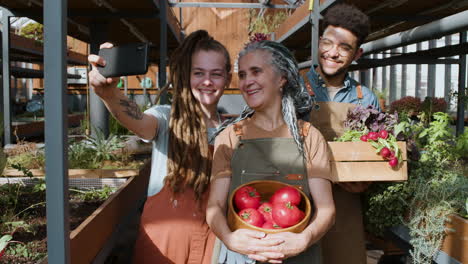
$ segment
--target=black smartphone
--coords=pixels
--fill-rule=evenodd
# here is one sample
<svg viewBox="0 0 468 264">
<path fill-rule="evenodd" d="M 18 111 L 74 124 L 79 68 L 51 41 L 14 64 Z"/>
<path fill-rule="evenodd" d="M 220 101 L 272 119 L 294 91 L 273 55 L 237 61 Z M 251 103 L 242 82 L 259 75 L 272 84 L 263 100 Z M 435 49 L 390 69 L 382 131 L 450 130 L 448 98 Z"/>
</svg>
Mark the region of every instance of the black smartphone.
<svg viewBox="0 0 468 264">
<path fill-rule="evenodd" d="M 148 67 L 149 46 L 148 43 L 132 43 L 130 44 L 120 45 L 112 48 L 108 48 L 100 49 L 99 56 L 105 59 L 106 63 L 105 67 L 99 66 L 97 67 L 99 72 L 105 77 L 114 77 L 135 75 L 146 74 Z"/>
</svg>

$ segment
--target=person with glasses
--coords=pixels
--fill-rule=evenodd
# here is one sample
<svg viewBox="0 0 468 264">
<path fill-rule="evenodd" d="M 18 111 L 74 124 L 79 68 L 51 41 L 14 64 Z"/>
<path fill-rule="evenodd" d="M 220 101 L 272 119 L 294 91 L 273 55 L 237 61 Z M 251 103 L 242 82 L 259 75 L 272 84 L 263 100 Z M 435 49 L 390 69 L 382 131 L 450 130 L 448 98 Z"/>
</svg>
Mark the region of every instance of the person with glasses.
<svg viewBox="0 0 468 264">
<path fill-rule="evenodd" d="M 331 141 L 342 134 L 344 130 L 343 123 L 349 110 L 359 105 L 364 107 L 371 106 L 380 110 L 378 100 L 371 90 L 349 76 L 348 71 L 352 62 L 359 59 L 364 51 L 359 47 L 368 36 L 370 28 L 369 19 L 363 12 L 353 6 L 345 4 L 337 4 L 329 9 L 323 17 L 323 33 L 319 40 L 318 59 L 318 65 L 314 65 L 304 77 L 305 84 L 316 104 L 308 117 L 311 123 L 320 130 L 326 140 Z M 366 182 L 335 183 L 333 190 L 336 209 L 336 222 L 334 227 L 326 234 L 322 240 L 323 263 L 332 264 L 359 264 L 366 263 L 365 242 L 359 193 L 365 191 L 370 183 Z"/>
</svg>

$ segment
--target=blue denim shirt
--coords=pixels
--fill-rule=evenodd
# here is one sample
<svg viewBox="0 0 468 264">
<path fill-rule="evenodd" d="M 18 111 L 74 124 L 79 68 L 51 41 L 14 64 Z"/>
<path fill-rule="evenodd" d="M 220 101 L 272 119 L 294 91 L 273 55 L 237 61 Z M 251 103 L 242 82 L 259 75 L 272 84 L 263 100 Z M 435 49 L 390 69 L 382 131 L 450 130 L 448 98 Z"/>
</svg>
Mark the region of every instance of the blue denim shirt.
<svg viewBox="0 0 468 264">
<path fill-rule="evenodd" d="M 348 73 L 346 74 L 344 82 L 344 88 L 339 90 L 333 99 L 330 98 L 324 81 L 320 75 L 315 71 L 315 67 L 311 67 L 311 70 L 307 74 L 307 76 L 315 94 L 315 100 L 318 102 L 324 102 L 331 101 L 345 103 L 349 103 L 358 104 L 359 100 L 357 97 L 357 91 L 356 87 L 360 84 L 357 81 L 350 77 Z M 374 93 L 368 88 L 362 85 L 361 84 L 361 88 L 363 97 L 361 100 L 362 107 L 366 107 L 370 104 L 380 111 L 381 110 L 379 105 L 378 100 Z"/>
</svg>

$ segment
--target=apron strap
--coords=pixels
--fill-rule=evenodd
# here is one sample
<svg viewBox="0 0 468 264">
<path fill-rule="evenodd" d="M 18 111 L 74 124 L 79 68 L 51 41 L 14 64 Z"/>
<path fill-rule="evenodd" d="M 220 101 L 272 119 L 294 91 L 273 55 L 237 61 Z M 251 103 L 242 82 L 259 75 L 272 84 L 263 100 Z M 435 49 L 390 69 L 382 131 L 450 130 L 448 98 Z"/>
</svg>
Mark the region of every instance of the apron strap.
<svg viewBox="0 0 468 264">
<path fill-rule="evenodd" d="M 315 94 L 313 90 L 312 86 L 310 83 L 310 81 L 306 74 L 302 75 L 307 91 L 310 93 L 308 94 L 314 98 L 315 98 Z M 361 84 L 358 81 L 357 83 L 356 90 L 357 94 L 358 104 L 360 105 L 362 104 L 361 100 L 362 102 L 363 97 Z"/>
<path fill-rule="evenodd" d="M 362 99 L 363 97 L 362 92 L 362 88 L 360 83 L 358 81 L 356 89 L 358 101 L 359 106 L 360 105 L 362 105 Z"/>
<path fill-rule="evenodd" d="M 304 136 L 304 138 L 308 135 L 311 125 L 311 123 L 309 122 L 302 122 L 301 129 L 301 134 L 303 138 Z"/>
<path fill-rule="evenodd" d="M 315 94 L 311 85 L 310 82 L 309 77 L 308 79 L 307 74 L 305 74 L 302 76 L 307 90 L 310 96 L 315 97 Z"/>
</svg>

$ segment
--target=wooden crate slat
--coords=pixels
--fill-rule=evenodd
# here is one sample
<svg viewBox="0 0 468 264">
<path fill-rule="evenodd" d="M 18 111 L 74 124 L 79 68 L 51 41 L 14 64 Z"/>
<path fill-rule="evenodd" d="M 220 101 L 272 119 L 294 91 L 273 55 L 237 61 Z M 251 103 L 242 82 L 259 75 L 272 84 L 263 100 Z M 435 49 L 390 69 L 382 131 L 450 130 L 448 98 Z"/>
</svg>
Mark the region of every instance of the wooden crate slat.
<svg viewBox="0 0 468 264">
<path fill-rule="evenodd" d="M 333 161 L 385 161 L 382 157 L 376 153 L 376 149 L 368 142 L 327 142 L 330 150 L 330 160 Z M 398 146 L 402 152 L 402 159 L 407 161 L 406 146 L 406 142 L 398 142 Z"/>
<path fill-rule="evenodd" d="M 335 162 L 333 161 L 330 163 L 331 167 L 332 181 L 337 182 L 367 181 L 402 181 L 407 180 L 407 161 L 403 162 L 397 169 L 392 169 L 386 161 L 378 162 Z"/>
</svg>

